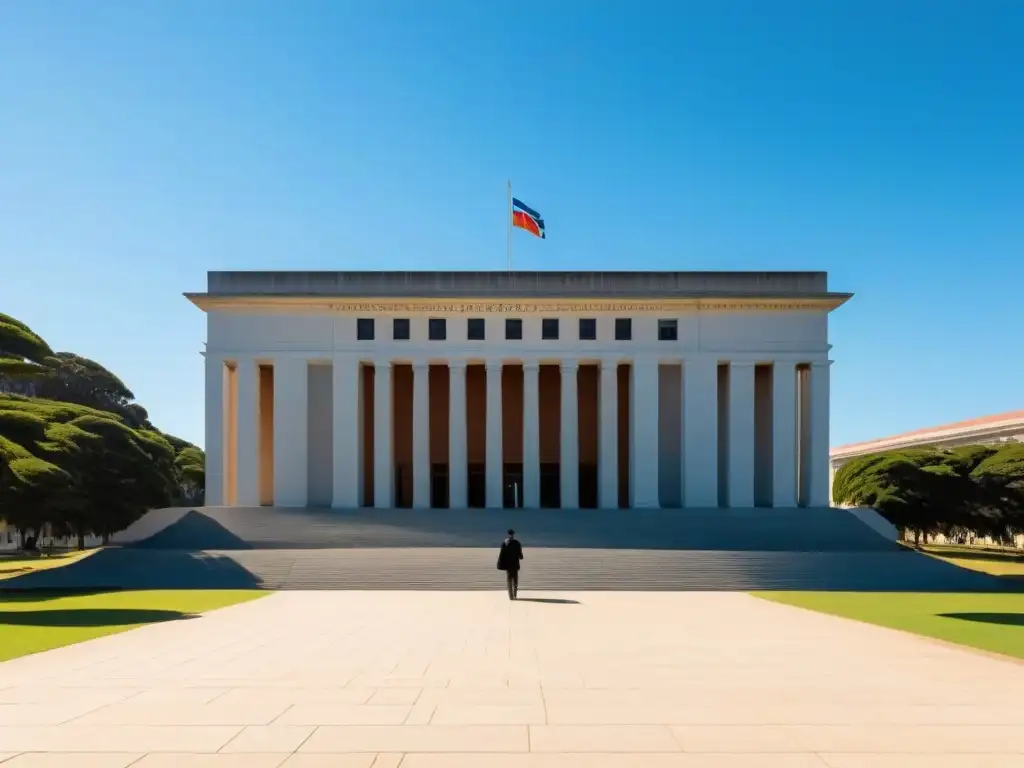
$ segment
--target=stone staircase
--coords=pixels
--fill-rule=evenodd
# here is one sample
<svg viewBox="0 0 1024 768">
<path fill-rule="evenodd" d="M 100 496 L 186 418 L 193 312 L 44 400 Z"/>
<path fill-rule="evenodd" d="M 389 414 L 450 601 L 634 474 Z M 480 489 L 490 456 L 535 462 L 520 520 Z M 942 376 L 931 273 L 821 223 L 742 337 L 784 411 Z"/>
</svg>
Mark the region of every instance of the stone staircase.
<svg viewBox="0 0 1024 768">
<path fill-rule="evenodd" d="M 515 528 L 526 547 L 784 552 L 895 551 L 899 547 L 843 509 L 795 509 L 539 510 L 444 510 L 374 509 L 345 510 L 256 507 L 211 507 L 156 511 L 114 539 L 114 543 L 156 549 L 284 549 L 497 547 L 509 527 Z"/>
<path fill-rule="evenodd" d="M 270 589 L 433 590 L 467 591 L 503 589 L 503 574 L 495 569 L 496 549 L 415 547 L 378 549 L 270 549 L 193 551 L 132 548 L 109 548 L 77 563 L 4 582 L 5 588 L 77 589 L 181 589 L 185 588 Z M 756 552 L 748 551 L 528 548 L 521 579 L 523 591 L 669 591 L 828 590 L 863 591 L 1006 591 L 1006 582 L 911 552 Z"/>
<path fill-rule="evenodd" d="M 117 537 L 120 544 L 71 565 L 6 581 L 3 588 L 95 589 L 230 588 L 392 590 L 502 590 L 504 575 L 495 569 L 497 549 L 507 527 L 515 527 L 527 548 L 521 587 L 523 591 L 826 590 L 889 591 L 1006 591 L 1008 581 L 968 571 L 900 547 L 857 518 L 839 509 L 751 510 L 357 510 L 297 510 L 259 507 L 158 510 Z"/>
</svg>

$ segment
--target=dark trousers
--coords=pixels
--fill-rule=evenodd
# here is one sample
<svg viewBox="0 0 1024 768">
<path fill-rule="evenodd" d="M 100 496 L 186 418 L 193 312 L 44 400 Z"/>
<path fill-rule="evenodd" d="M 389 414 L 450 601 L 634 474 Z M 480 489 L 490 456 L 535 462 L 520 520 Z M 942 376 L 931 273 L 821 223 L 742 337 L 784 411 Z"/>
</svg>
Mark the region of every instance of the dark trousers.
<svg viewBox="0 0 1024 768">
<path fill-rule="evenodd" d="M 506 570 L 506 577 L 509 599 L 515 599 L 517 595 L 519 571 L 518 570 Z"/>
</svg>

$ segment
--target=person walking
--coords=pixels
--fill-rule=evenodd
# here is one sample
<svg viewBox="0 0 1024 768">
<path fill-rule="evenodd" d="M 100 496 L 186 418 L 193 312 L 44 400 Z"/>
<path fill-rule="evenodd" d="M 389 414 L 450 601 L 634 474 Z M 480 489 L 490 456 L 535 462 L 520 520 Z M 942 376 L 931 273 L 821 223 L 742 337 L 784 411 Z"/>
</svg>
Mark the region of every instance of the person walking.
<svg viewBox="0 0 1024 768">
<path fill-rule="evenodd" d="M 507 537 L 503 542 L 499 552 L 497 568 L 505 572 L 509 599 L 513 600 L 517 599 L 518 585 L 518 578 L 521 565 L 520 564 L 524 557 L 521 543 L 515 537 L 515 531 L 509 528 Z"/>
</svg>

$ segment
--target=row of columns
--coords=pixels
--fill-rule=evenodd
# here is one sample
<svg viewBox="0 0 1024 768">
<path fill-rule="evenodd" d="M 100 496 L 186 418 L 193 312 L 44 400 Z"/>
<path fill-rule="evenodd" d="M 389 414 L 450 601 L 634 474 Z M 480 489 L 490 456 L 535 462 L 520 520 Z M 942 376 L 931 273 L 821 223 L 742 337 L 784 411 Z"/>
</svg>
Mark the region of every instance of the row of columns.
<svg viewBox="0 0 1024 768">
<path fill-rule="evenodd" d="M 718 360 L 697 358 L 683 362 L 682 401 L 683 427 L 682 451 L 683 507 L 718 507 Z M 288 357 L 274 364 L 274 505 L 307 506 L 308 362 Z M 659 360 L 632 360 L 630 417 L 630 507 L 659 508 Z M 363 414 L 359 360 L 336 359 L 333 374 L 333 507 L 356 508 L 361 504 Z M 754 422 L 755 364 L 735 361 L 730 366 L 728 401 L 728 500 L 731 507 L 754 506 L 755 449 Z M 773 366 L 772 469 L 773 507 L 797 506 L 797 430 L 798 416 L 796 362 L 776 362 Z M 259 395 L 255 363 L 237 366 L 237 500 L 239 506 L 259 505 L 258 409 Z M 618 362 L 601 364 L 599 393 L 598 502 L 601 509 L 618 507 Z M 827 361 L 810 365 L 810 437 L 807 502 L 811 507 L 828 505 L 829 370 Z M 394 506 L 392 431 L 392 362 L 382 360 L 375 365 L 373 409 L 374 447 L 374 505 L 385 509 Z M 579 437 L 576 360 L 562 360 L 561 367 L 561 507 L 578 508 Z M 449 498 L 451 508 L 467 507 L 466 361 L 450 360 Z M 225 451 L 224 361 L 211 358 L 207 362 L 207 496 L 212 500 L 225 499 L 225 472 L 217 470 Z M 501 360 L 486 362 L 486 507 L 503 507 L 502 404 Z M 425 363 L 413 364 L 413 508 L 430 507 L 429 404 L 429 366 Z M 524 362 L 523 443 L 523 501 L 526 508 L 540 507 L 539 362 Z"/>
</svg>

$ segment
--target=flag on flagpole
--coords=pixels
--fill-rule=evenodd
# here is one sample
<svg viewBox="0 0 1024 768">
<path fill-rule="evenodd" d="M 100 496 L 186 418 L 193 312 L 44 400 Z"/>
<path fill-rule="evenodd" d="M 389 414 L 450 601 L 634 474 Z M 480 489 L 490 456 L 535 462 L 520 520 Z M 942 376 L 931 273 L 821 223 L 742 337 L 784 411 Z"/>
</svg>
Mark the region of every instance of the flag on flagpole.
<svg viewBox="0 0 1024 768">
<path fill-rule="evenodd" d="M 512 226 L 523 229 L 542 239 L 546 239 L 545 229 L 545 225 L 541 216 L 538 212 L 526 205 L 516 198 L 512 198 Z"/>
</svg>

